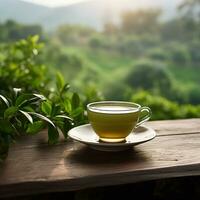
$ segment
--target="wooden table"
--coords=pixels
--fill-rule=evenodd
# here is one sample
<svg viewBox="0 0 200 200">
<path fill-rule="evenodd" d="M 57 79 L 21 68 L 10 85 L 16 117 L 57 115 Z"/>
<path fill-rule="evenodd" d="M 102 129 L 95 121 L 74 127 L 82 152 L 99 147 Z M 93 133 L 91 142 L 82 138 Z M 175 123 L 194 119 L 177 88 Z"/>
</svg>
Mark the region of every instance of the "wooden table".
<svg viewBox="0 0 200 200">
<path fill-rule="evenodd" d="M 146 125 L 155 129 L 157 133 L 157 137 L 146 143 L 141 144 L 128 151 L 115 153 L 96 151 L 76 142 L 70 141 L 53 146 L 47 146 L 45 139 L 46 132 L 37 136 L 21 138 L 16 144 L 11 147 L 8 158 L 0 169 L 0 197 L 51 192 L 66 191 L 70 191 L 99 186 L 105 186 L 114 185 L 166 178 L 171 177 L 176 177 L 200 175 L 200 119 L 190 119 L 188 120 L 156 121 L 148 122 Z"/>
</svg>

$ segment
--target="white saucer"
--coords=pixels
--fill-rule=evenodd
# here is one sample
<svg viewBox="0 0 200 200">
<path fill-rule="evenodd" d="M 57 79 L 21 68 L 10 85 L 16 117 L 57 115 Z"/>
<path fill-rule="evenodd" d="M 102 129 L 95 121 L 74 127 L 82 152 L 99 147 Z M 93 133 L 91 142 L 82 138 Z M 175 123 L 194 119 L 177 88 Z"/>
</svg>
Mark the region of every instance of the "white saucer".
<svg viewBox="0 0 200 200">
<path fill-rule="evenodd" d="M 107 143 L 99 141 L 99 138 L 93 130 L 90 124 L 85 124 L 87 125 L 82 125 L 71 129 L 68 133 L 69 137 L 77 141 L 87 145 L 92 148 L 97 150 L 106 151 L 120 151 L 128 149 L 134 146 L 148 141 L 153 139 L 156 135 L 156 133 L 153 129 L 146 126 L 140 126 L 127 136 L 125 141 L 120 143 Z"/>
</svg>

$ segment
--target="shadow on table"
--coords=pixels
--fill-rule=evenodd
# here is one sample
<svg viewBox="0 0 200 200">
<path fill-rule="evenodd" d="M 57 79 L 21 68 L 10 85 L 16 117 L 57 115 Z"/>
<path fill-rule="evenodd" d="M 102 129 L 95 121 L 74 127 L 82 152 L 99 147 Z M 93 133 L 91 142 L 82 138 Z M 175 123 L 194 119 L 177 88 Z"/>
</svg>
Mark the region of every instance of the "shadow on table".
<svg viewBox="0 0 200 200">
<path fill-rule="evenodd" d="M 73 151 L 68 155 L 66 156 L 66 160 L 71 160 L 71 162 L 77 162 L 83 164 L 91 165 L 96 164 L 109 164 L 136 163 L 134 164 L 139 163 L 147 162 L 149 159 L 145 153 L 136 148 L 137 147 L 123 151 L 117 152 L 106 152 L 102 151 L 94 150 L 84 145 L 85 146 L 83 146 L 75 151 Z"/>
</svg>

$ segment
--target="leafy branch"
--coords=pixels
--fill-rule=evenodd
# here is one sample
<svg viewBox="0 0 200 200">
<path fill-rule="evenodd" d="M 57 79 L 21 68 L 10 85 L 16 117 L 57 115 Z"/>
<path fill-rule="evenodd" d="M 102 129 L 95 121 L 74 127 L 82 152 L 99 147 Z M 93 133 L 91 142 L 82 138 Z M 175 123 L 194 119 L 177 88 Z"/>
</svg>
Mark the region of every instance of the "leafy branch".
<svg viewBox="0 0 200 200">
<path fill-rule="evenodd" d="M 11 94 L 10 92 L 9 95 L 10 96 L 0 95 L 0 142 L 6 146 L 3 148 L 8 148 L 10 143 L 18 137 L 22 135 L 31 135 L 38 134 L 42 130 L 46 128 L 48 133 L 48 144 L 56 144 L 59 140 L 59 135 L 61 132 L 66 140 L 67 138 L 67 134 L 69 130 L 73 127 L 86 122 L 86 118 L 84 114 L 84 109 L 82 105 L 79 97 L 77 93 L 73 93 L 69 91 L 70 86 L 64 82 L 63 77 L 58 72 L 56 83 L 56 90 L 50 93 L 48 97 L 46 97 L 40 94 L 30 93 L 23 93 L 20 88 L 14 88 Z M 1 152 L 6 150 L 0 148 L 0 155 L 3 153 Z"/>
<path fill-rule="evenodd" d="M 46 129 L 48 134 L 48 143 L 53 144 L 57 143 L 61 134 L 67 139 L 67 132 L 73 127 L 87 122 L 84 110 L 85 102 L 81 101 L 79 96 L 77 93 L 70 90 L 70 85 L 64 81 L 64 79 L 61 73 L 57 73 L 56 77 L 55 88 L 53 89 L 47 84 L 51 81 L 51 76 L 45 65 L 41 63 L 38 57 L 43 44 L 39 43 L 39 36 L 31 36 L 26 39 L 21 40 L 12 44 L 6 44 L 0 47 L 0 126 L 0 160 L 6 158 L 10 144 L 22 135 L 31 135 L 38 134 L 41 130 Z"/>
</svg>

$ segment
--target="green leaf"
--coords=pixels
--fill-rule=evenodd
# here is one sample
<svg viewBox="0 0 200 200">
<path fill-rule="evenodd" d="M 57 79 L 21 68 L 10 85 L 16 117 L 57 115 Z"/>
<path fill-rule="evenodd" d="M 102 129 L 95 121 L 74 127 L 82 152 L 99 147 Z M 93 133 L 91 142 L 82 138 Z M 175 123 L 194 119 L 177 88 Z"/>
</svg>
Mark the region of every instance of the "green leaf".
<svg viewBox="0 0 200 200">
<path fill-rule="evenodd" d="M 56 118 L 60 118 L 65 119 L 72 121 L 73 121 L 73 119 L 65 115 L 57 115 Z"/>
<path fill-rule="evenodd" d="M 36 103 L 38 100 L 42 100 L 43 101 L 47 99 L 42 95 L 36 94 L 22 94 L 24 95 L 20 95 L 16 100 L 15 105 L 19 107 L 26 106 L 30 104 Z"/>
<path fill-rule="evenodd" d="M 51 115 L 54 116 L 60 114 L 61 110 L 61 106 L 54 103 L 52 103 L 52 110 Z"/>
<path fill-rule="evenodd" d="M 4 96 L 0 95 L 0 99 L 9 107 L 9 102 Z"/>
<path fill-rule="evenodd" d="M 70 89 L 70 85 L 67 83 L 66 83 L 63 88 L 62 91 L 62 92 L 66 92 Z"/>
<path fill-rule="evenodd" d="M 36 134 L 44 128 L 45 126 L 43 121 L 35 121 L 37 122 L 33 122 L 33 123 L 28 125 L 28 128 L 26 132 L 31 135 Z"/>
<path fill-rule="evenodd" d="M 68 136 L 68 132 L 72 127 L 72 123 L 69 121 L 65 121 L 64 126 L 62 130 L 62 132 L 65 138 L 69 137 Z"/>
<path fill-rule="evenodd" d="M 64 121 L 58 120 L 59 121 L 54 121 L 54 123 L 55 123 L 57 127 L 61 128 L 64 127 Z"/>
<path fill-rule="evenodd" d="M 72 97 L 72 103 L 71 101 L 72 107 L 72 109 L 77 109 L 75 108 L 79 107 L 80 103 L 80 99 L 78 94 L 76 93 L 74 93 Z"/>
<path fill-rule="evenodd" d="M 33 43 L 37 43 L 39 39 L 39 35 L 33 35 L 35 36 L 31 36 L 30 39 Z"/>
<path fill-rule="evenodd" d="M 48 127 L 48 143 L 51 144 L 56 144 L 58 141 L 59 136 L 59 132 L 58 132 L 57 128 L 55 128 L 50 125 Z"/>
<path fill-rule="evenodd" d="M 42 95 L 38 94 L 33 94 L 33 96 L 37 97 L 37 98 L 42 100 L 42 101 L 46 100 L 46 97 Z"/>
<path fill-rule="evenodd" d="M 29 100 L 33 95 L 31 94 L 23 94 L 18 97 L 17 98 L 15 102 L 15 106 L 21 107 L 19 106 L 21 106 Z"/>
<path fill-rule="evenodd" d="M 73 116 L 71 117 L 76 117 L 84 112 L 83 108 L 81 107 L 78 108 L 72 111 L 71 115 Z"/>
<path fill-rule="evenodd" d="M 14 131 L 12 126 L 10 122 L 6 120 L 0 120 L 0 132 L 3 133 L 3 132 L 9 134 L 13 133 Z"/>
<path fill-rule="evenodd" d="M 21 88 L 20 88 L 13 88 L 13 90 L 16 98 L 18 95 L 22 90 Z"/>
<path fill-rule="evenodd" d="M 14 117 L 14 123 L 12 120 L 12 127 L 13 125 L 18 133 L 18 129 L 21 128 L 22 128 L 23 124 L 23 121 L 19 119 L 16 117 Z"/>
<path fill-rule="evenodd" d="M 34 116 L 38 117 L 38 118 L 43 120 L 50 124 L 55 128 L 56 128 L 54 124 L 51 120 L 44 116 L 38 113 L 32 112 L 27 112 L 31 115 L 35 115 Z"/>
<path fill-rule="evenodd" d="M 28 105 L 37 103 L 39 101 L 44 101 L 40 99 L 42 98 L 34 97 L 30 99 L 23 103 L 23 106 L 27 106 Z M 45 100 L 46 100 L 46 99 L 45 98 Z"/>
<path fill-rule="evenodd" d="M 23 111 L 24 110 L 27 112 L 34 112 L 34 110 L 31 106 L 30 106 L 23 107 Z"/>
<path fill-rule="evenodd" d="M 4 113 L 4 118 L 8 119 L 13 117 L 14 115 L 15 117 L 16 112 L 17 114 L 18 108 L 14 106 L 10 106 L 12 107 L 7 108 Z"/>
<path fill-rule="evenodd" d="M 65 84 L 64 78 L 60 72 L 57 72 L 56 77 L 56 82 L 57 88 L 60 92 L 62 90 Z"/>
<path fill-rule="evenodd" d="M 52 106 L 50 102 L 48 101 L 44 101 L 43 103 L 42 101 L 41 108 L 42 112 L 45 113 L 45 114 L 50 116 L 52 111 Z"/>
<path fill-rule="evenodd" d="M 70 113 L 72 108 L 71 101 L 68 99 L 64 99 L 63 104 L 63 106 L 66 112 Z"/>
<path fill-rule="evenodd" d="M 33 123 L 33 120 L 30 114 L 27 112 L 20 110 L 18 111 L 20 112 L 27 118 L 30 123 Z"/>
</svg>

